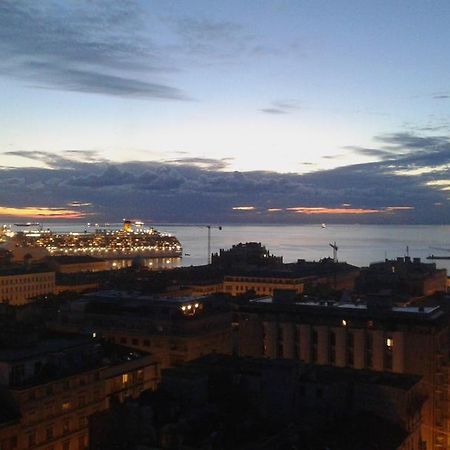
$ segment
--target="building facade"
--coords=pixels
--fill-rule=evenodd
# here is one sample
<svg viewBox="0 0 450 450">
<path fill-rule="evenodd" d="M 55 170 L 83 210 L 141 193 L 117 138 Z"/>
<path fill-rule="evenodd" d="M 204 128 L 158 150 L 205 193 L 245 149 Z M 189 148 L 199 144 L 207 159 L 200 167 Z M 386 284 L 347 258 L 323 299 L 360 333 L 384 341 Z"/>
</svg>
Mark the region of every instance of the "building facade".
<svg viewBox="0 0 450 450">
<path fill-rule="evenodd" d="M 76 338 L 67 339 L 58 338 L 41 341 L 21 349 L 0 350 L 0 402 L 3 410 L 13 411 L 15 419 L 9 422 L 8 426 L 0 427 L 0 442 L 4 450 L 21 449 L 71 450 L 87 449 L 89 445 L 89 417 L 97 412 L 107 410 L 112 397 L 120 401 L 127 397 L 137 397 L 143 390 L 155 388 L 159 377 L 159 369 L 149 354 L 131 353 L 128 349 L 100 343 L 94 339 Z"/>
<path fill-rule="evenodd" d="M 15 305 L 22 305 L 28 303 L 35 297 L 41 297 L 50 294 L 55 293 L 55 273 L 47 268 L 37 268 L 32 266 L 29 268 L 22 267 L 14 268 L 7 268 L 0 270 L 0 301 Z"/>
<path fill-rule="evenodd" d="M 114 291 L 86 294 L 80 301 L 71 302 L 65 309 L 61 309 L 57 322 L 51 325 L 54 329 L 69 330 L 76 332 L 94 332 L 115 343 L 151 353 L 162 367 L 171 367 L 210 353 L 231 354 L 231 308 L 228 302 L 220 297 L 185 297 L 165 298 L 133 295 Z"/>
<path fill-rule="evenodd" d="M 240 355 L 295 359 L 322 365 L 420 375 L 424 380 L 427 400 L 424 406 L 422 434 L 427 449 L 450 448 L 449 432 L 448 375 L 446 365 L 448 357 L 448 326 L 447 315 L 438 307 L 420 308 L 416 307 L 398 308 L 349 304 L 336 304 L 331 302 L 278 304 L 269 298 L 240 305 L 236 316 L 238 324 L 238 350 Z"/>
</svg>

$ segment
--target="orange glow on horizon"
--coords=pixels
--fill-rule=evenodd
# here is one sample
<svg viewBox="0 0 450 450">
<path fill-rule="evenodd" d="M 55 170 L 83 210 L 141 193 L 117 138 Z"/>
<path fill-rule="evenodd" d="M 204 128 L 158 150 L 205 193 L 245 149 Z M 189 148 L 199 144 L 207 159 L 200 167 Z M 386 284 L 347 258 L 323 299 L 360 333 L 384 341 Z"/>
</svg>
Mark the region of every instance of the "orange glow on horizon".
<svg viewBox="0 0 450 450">
<path fill-rule="evenodd" d="M 0 216 L 16 217 L 21 218 L 46 218 L 50 219 L 54 218 L 63 219 L 73 219 L 82 218 L 88 215 L 83 212 L 60 208 L 42 207 L 26 206 L 28 207 L 6 207 L 0 206 Z"/>
<path fill-rule="evenodd" d="M 416 208 L 409 206 L 390 206 L 385 208 L 387 212 L 388 211 L 397 211 L 408 210 L 412 210 Z"/>
<path fill-rule="evenodd" d="M 315 207 L 292 207 L 285 210 L 301 214 L 311 215 L 332 214 L 351 214 L 355 215 L 364 214 L 376 214 L 385 212 L 385 209 L 375 209 L 353 208 L 337 208 Z"/>
<path fill-rule="evenodd" d="M 244 211 L 252 211 L 256 209 L 254 206 L 237 206 L 232 208 L 233 210 Z"/>
</svg>

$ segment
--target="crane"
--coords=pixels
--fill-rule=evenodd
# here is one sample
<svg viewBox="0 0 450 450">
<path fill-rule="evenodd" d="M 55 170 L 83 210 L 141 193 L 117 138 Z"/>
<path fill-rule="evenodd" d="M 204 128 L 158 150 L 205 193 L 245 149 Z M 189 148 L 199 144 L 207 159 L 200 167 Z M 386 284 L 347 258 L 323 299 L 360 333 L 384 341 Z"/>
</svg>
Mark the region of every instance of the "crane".
<svg viewBox="0 0 450 450">
<path fill-rule="evenodd" d="M 222 226 L 218 226 L 206 225 L 206 227 L 208 231 L 207 238 L 208 236 L 208 242 L 207 246 L 208 258 L 207 257 L 208 265 L 212 264 L 211 263 L 211 229 L 214 228 L 218 229 L 220 231 L 222 230 Z"/>
<path fill-rule="evenodd" d="M 336 242 L 332 243 L 329 243 L 329 245 L 333 250 L 333 261 L 336 262 L 338 261 L 337 257 L 338 247 L 336 243 Z"/>
</svg>

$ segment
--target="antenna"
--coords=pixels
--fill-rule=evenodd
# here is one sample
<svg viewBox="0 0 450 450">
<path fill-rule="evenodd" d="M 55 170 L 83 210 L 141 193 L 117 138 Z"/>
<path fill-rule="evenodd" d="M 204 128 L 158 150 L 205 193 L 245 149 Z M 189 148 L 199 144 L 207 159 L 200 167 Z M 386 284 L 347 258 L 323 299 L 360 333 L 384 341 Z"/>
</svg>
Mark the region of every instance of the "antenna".
<svg viewBox="0 0 450 450">
<path fill-rule="evenodd" d="M 211 228 L 215 228 L 219 230 L 220 231 L 222 230 L 222 226 L 216 226 L 216 227 L 209 225 L 206 226 L 206 227 L 208 231 L 207 238 L 208 236 L 208 243 L 207 248 L 208 256 L 207 260 L 209 266 L 211 263 Z"/>
<path fill-rule="evenodd" d="M 338 262 L 337 255 L 338 250 L 338 246 L 337 246 L 336 242 L 332 243 L 329 243 L 329 245 L 333 250 L 333 260 L 335 263 Z"/>
</svg>

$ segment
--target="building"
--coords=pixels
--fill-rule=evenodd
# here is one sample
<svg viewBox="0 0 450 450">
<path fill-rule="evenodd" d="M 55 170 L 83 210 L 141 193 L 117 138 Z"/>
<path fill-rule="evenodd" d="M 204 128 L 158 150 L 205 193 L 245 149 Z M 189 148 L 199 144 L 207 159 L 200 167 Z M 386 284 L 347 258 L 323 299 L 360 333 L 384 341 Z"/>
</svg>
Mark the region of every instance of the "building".
<svg viewBox="0 0 450 450">
<path fill-rule="evenodd" d="M 221 296 L 199 297 L 178 297 L 170 298 L 154 296 L 143 296 L 116 291 L 106 291 L 84 295 L 80 300 L 71 302 L 61 309 L 57 321 L 51 327 L 62 330 L 70 330 L 74 332 L 94 332 L 116 343 L 152 353 L 157 361 L 164 367 L 176 365 L 212 352 L 227 354 L 231 352 L 231 307 L 228 301 Z"/>
<path fill-rule="evenodd" d="M 223 291 L 229 295 L 236 296 L 252 291 L 257 295 L 273 295 L 274 291 L 282 289 L 296 292 L 298 294 L 303 294 L 305 279 L 288 272 L 274 272 L 255 272 L 253 276 L 247 273 L 239 275 L 225 275 L 223 285 Z"/>
<path fill-rule="evenodd" d="M 445 269 L 437 269 L 435 263 L 422 263 L 420 258 L 399 257 L 395 260 L 386 260 L 383 262 L 373 263 L 367 268 L 362 269 L 360 276 L 357 282 L 357 287 L 360 292 L 367 293 L 376 293 L 381 291 L 399 294 L 405 294 L 415 297 L 430 296 L 437 292 L 447 292 L 447 273 Z"/>
<path fill-rule="evenodd" d="M 339 263 L 327 258 L 318 262 L 314 261 L 299 260 L 295 263 L 283 264 L 277 267 L 241 268 L 235 268 L 229 271 L 224 278 L 223 291 L 234 296 L 243 294 L 249 291 L 253 291 L 258 295 L 273 295 L 274 290 L 291 290 L 301 295 L 307 289 L 311 290 L 318 286 L 325 287 L 329 290 L 352 290 L 355 285 L 355 281 L 359 274 L 359 268 L 345 263 Z"/>
<path fill-rule="evenodd" d="M 143 390 L 156 387 L 159 376 L 159 369 L 150 355 L 139 352 L 131 352 L 127 348 L 100 342 L 94 338 L 72 337 L 54 337 L 40 338 L 30 344 L 0 350 L 0 399 L 1 411 L 9 413 L 9 418 L 0 424 L 0 442 L 3 449 L 38 449 L 77 450 L 89 448 L 89 417 L 96 412 L 108 409 L 112 398 L 122 402 L 125 398 L 139 396 Z"/>
<path fill-rule="evenodd" d="M 187 287 L 189 290 L 191 295 L 195 297 L 206 296 L 212 295 L 224 292 L 223 281 L 216 281 L 213 280 L 209 281 L 196 281 L 188 284 Z"/>
<path fill-rule="evenodd" d="M 68 273 L 91 272 L 110 270 L 112 266 L 104 259 L 98 258 L 88 255 L 82 255 L 74 256 L 63 255 L 59 256 L 52 256 L 48 258 L 49 265 L 58 273 Z"/>
<path fill-rule="evenodd" d="M 145 443 L 150 448 L 229 448 L 252 449 L 296 448 L 347 450 L 377 448 L 385 450 L 419 450 L 421 411 L 423 401 L 421 377 L 389 373 L 376 373 L 358 370 L 314 365 L 291 360 L 271 360 L 260 358 L 241 358 L 215 354 L 203 357 L 180 367 L 163 371 L 162 379 L 157 391 L 121 407 L 104 413 L 102 421 L 94 424 L 92 448 L 96 450 L 108 448 L 131 449 Z"/>
<path fill-rule="evenodd" d="M 423 377 L 427 392 L 428 399 L 424 406 L 422 435 L 428 450 L 449 448 L 449 432 L 448 375 L 446 366 L 448 358 L 448 316 L 440 307 L 392 307 L 388 304 L 345 304 L 330 302 L 290 302 L 274 301 L 269 297 L 239 305 L 237 313 L 239 355 L 293 359 L 324 365 L 419 375 Z"/>
<path fill-rule="evenodd" d="M 45 265 L 16 265 L 8 267 L 4 267 L 0 269 L 0 301 L 15 305 L 22 305 L 30 302 L 32 299 L 50 294 L 55 293 L 55 273 Z"/>
<path fill-rule="evenodd" d="M 219 253 L 212 254 L 211 263 L 214 265 L 220 266 L 226 269 L 241 267 L 245 268 L 254 267 L 275 267 L 283 264 L 283 258 L 272 255 L 261 243 L 253 242 L 246 243 L 241 243 L 234 245 L 228 250 L 221 249 Z"/>
</svg>

